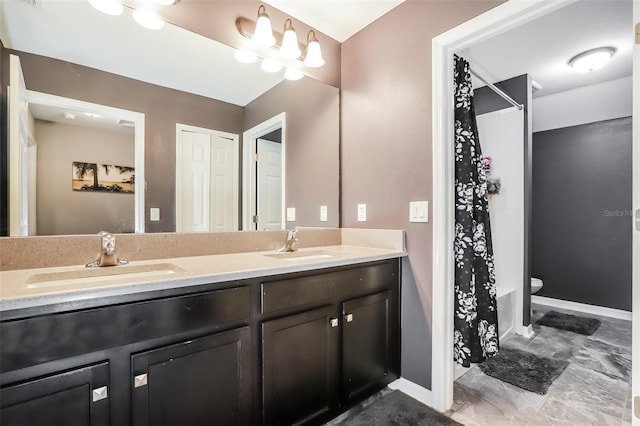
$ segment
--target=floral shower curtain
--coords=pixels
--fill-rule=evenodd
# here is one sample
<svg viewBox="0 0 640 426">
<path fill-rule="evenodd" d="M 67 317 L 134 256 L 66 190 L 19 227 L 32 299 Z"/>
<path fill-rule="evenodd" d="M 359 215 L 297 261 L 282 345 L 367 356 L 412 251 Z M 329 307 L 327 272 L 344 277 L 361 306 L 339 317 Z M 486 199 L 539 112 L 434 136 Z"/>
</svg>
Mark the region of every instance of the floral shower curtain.
<svg viewBox="0 0 640 426">
<path fill-rule="evenodd" d="M 474 108 L 469 62 L 455 55 L 454 77 L 455 81 L 455 227 L 454 250 L 455 267 L 454 336 L 454 361 L 468 368 L 471 363 L 479 363 L 498 353 L 499 343 L 494 264 L 487 196 L 487 179 L 483 168 L 481 148 L 479 142 Z"/>
</svg>

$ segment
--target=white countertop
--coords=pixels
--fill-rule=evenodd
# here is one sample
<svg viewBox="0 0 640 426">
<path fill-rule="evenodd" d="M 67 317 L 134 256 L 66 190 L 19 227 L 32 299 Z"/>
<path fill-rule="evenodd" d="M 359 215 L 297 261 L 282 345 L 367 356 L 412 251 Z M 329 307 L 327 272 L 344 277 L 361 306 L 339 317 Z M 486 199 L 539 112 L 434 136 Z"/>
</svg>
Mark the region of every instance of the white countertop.
<svg viewBox="0 0 640 426">
<path fill-rule="evenodd" d="M 344 245 L 300 249 L 289 257 L 273 257 L 274 252 L 255 252 L 137 261 L 123 266 L 99 268 L 86 268 L 82 265 L 74 266 L 16 270 L 0 272 L 0 312 L 62 303 L 96 299 L 103 297 L 118 296 L 231 281 L 356 264 L 406 256 L 405 251 Z"/>
</svg>

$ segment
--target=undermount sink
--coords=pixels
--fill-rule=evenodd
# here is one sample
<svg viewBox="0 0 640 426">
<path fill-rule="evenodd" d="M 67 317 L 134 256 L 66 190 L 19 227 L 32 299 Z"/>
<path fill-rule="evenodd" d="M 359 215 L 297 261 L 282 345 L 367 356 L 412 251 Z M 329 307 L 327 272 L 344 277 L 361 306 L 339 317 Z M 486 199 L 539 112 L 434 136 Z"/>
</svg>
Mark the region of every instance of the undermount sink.
<svg viewBox="0 0 640 426">
<path fill-rule="evenodd" d="M 119 279 L 132 279 L 171 275 L 185 270 L 175 265 L 170 263 L 157 263 L 159 264 L 136 265 L 105 267 L 58 272 L 38 274 L 31 275 L 26 282 L 29 289 L 85 283 L 94 283 Z"/>
<path fill-rule="evenodd" d="M 275 258 L 291 261 L 299 261 L 313 259 L 328 258 L 335 257 L 336 254 L 322 250 L 316 250 L 314 251 L 306 251 L 284 252 L 274 253 L 270 254 L 266 254 L 265 256 Z"/>
</svg>

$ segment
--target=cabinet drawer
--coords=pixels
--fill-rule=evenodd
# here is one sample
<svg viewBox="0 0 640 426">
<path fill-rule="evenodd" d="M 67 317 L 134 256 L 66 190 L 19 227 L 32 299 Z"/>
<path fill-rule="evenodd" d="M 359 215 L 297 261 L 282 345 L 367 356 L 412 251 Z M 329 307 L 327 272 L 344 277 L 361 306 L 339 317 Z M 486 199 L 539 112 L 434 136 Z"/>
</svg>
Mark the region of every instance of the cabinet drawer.
<svg viewBox="0 0 640 426">
<path fill-rule="evenodd" d="M 398 271 L 397 260 L 376 264 L 370 264 L 365 266 L 281 280 L 277 280 L 261 283 L 261 310 L 263 314 L 279 311 L 306 308 L 332 303 L 338 300 L 375 292 L 394 287 L 398 282 Z"/>
<path fill-rule="evenodd" d="M 228 323 L 248 320 L 251 315 L 251 300 L 249 286 L 227 289 L 192 295 L 181 296 L 122 305 L 110 306 L 82 311 L 54 314 L 20 320 L 3 322 L 0 327 L 3 342 L 0 360 L 1 371 L 6 372 L 50 361 L 164 336 L 206 328 L 214 328 Z"/>
</svg>

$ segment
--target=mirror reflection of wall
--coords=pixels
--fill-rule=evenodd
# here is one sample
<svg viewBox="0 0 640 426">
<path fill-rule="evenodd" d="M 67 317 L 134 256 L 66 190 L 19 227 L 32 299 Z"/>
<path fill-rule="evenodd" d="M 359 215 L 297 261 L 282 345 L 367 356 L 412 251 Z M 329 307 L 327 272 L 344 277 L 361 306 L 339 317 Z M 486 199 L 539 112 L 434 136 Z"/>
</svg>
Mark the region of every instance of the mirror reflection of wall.
<svg viewBox="0 0 640 426">
<path fill-rule="evenodd" d="M 22 63 L 27 89 L 144 113 L 145 174 L 144 211 L 140 211 L 145 232 L 170 232 L 176 230 L 176 124 L 181 123 L 238 135 L 259 121 L 286 111 L 289 118 L 287 157 L 295 160 L 288 163 L 285 173 L 285 206 L 297 208 L 296 222 L 285 222 L 283 226 L 339 226 L 338 146 L 339 89 L 309 78 L 294 82 L 275 80 L 258 84 L 256 78 L 239 81 L 240 85 L 264 93 L 247 97 L 235 104 L 192 92 L 150 83 L 144 74 L 171 67 L 176 81 L 189 82 L 199 81 L 193 68 L 202 65 L 207 76 L 206 83 L 209 87 L 230 85 L 217 80 L 218 74 L 225 71 L 214 65 L 224 62 L 212 57 L 225 51 L 232 58 L 234 49 L 168 24 L 174 45 L 179 33 L 182 45 L 168 46 L 163 43 L 164 66 L 148 66 L 134 78 L 58 59 L 53 51 L 29 53 L 14 47 L 20 40 L 12 40 L 1 34 L 6 54 L 18 54 Z M 19 2 L 2 2 L 5 23 L 16 20 L 8 16 L 14 8 L 25 7 Z M 111 222 L 121 224 L 108 230 L 130 232 L 130 226 L 122 224 L 121 218 L 112 217 Z M 147 31 L 144 36 L 145 47 L 156 45 L 151 38 L 156 33 Z M 328 206 L 328 221 L 320 221 L 319 207 Z M 131 67 L 142 62 L 131 56 L 123 60 Z M 150 220 L 150 208 L 159 209 L 159 220 Z M 37 24 L 50 9 L 32 12 L 43 15 L 33 21 Z M 242 203 L 238 203 L 238 222 L 242 223 Z M 27 30 L 36 35 L 43 29 L 37 26 Z M 185 53 L 196 54 L 195 60 L 187 59 Z M 88 37 L 92 37 L 90 28 L 83 28 Z M 115 46 L 108 52 L 112 56 L 119 48 Z M 244 78 L 244 74 L 232 75 L 236 80 Z M 79 2 L 71 2 L 70 7 L 80 7 Z M 254 63 L 261 78 L 265 74 Z M 242 181 L 239 177 L 237 186 L 241 189 Z M 195 49 L 183 49 L 187 44 Z M 317 191 L 309 191 L 315 184 Z M 211 43 L 219 45 L 211 49 Z"/>
</svg>

